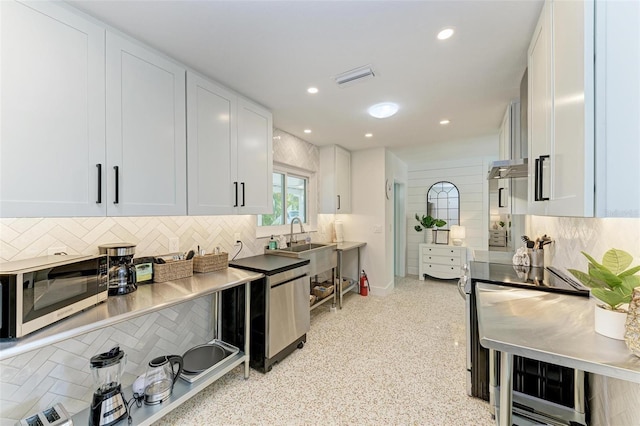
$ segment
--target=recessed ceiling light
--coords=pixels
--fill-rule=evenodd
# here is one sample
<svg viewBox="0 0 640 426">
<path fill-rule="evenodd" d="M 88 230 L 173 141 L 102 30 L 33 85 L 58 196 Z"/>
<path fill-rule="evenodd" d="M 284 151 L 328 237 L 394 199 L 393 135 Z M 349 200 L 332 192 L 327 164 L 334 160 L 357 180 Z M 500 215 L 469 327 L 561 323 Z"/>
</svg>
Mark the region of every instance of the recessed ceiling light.
<svg viewBox="0 0 640 426">
<path fill-rule="evenodd" d="M 318 88 L 314 87 L 309 87 L 307 90 L 307 92 L 311 94 L 315 94 L 318 93 Z"/>
<path fill-rule="evenodd" d="M 309 134 L 312 132 L 310 129 L 306 129 L 305 128 L 304 133 Z"/>
<path fill-rule="evenodd" d="M 399 108 L 397 104 L 389 102 L 382 102 L 384 103 L 379 103 L 369 107 L 368 112 L 370 115 L 376 118 L 387 118 L 393 116 L 397 112 Z"/>
<path fill-rule="evenodd" d="M 444 119 L 439 122 L 442 125 L 446 125 L 450 123 L 450 120 L 446 119 Z"/>
<path fill-rule="evenodd" d="M 452 28 L 448 28 L 444 29 L 438 33 L 437 38 L 440 40 L 445 40 L 449 38 L 453 35 L 454 31 Z"/>
<path fill-rule="evenodd" d="M 371 133 L 366 133 L 364 136 L 367 138 L 370 138 L 374 135 Z"/>
</svg>

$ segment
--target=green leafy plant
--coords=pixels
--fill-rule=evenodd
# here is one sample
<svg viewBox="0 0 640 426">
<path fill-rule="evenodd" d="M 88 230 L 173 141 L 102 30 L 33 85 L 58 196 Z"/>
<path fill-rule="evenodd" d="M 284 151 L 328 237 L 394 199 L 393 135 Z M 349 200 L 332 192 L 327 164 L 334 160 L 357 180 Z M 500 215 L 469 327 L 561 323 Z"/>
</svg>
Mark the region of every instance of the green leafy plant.
<svg viewBox="0 0 640 426">
<path fill-rule="evenodd" d="M 577 278 L 581 283 L 590 288 L 592 294 L 607 305 L 608 309 L 612 310 L 625 311 L 620 306 L 631 301 L 632 293 L 634 288 L 640 286 L 640 276 L 635 274 L 640 270 L 640 265 L 629 268 L 634 258 L 628 253 L 622 250 L 614 249 L 610 249 L 603 256 L 602 263 L 598 263 L 594 258 L 584 252 L 580 252 L 589 260 L 588 269 L 587 273 L 573 269 L 569 269 L 569 272 Z"/>
<path fill-rule="evenodd" d="M 499 226 L 503 228 L 505 226 L 505 222 L 504 221 L 500 221 L 499 224 Z"/>
<path fill-rule="evenodd" d="M 415 218 L 419 223 L 419 225 L 415 225 L 414 229 L 418 232 L 420 232 L 424 229 L 428 229 L 436 227 L 441 227 L 446 225 L 446 221 L 439 219 L 434 218 L 429 215 L 424 215 L 423 214 L 421 218 L 416 212 Z"/>
</svg>

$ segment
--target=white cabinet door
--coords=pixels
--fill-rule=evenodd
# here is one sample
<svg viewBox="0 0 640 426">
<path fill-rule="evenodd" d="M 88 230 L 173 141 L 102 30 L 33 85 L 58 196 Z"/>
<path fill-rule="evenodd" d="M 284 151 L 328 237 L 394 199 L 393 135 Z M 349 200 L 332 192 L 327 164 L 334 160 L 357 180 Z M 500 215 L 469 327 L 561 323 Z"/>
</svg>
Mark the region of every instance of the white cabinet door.
<svg viewBox="0 0 640 426">
<path fill-rule="evenodd" d="M 107 99 L 106 103 L 108 176 L 109 193 L 107 211 L 108 216 L 163 215 L 186 215 L 186 137 L 185 114 L 185 70 L 174 63 L 118 35 L 107 33 L 106 81 Z"/>
<path fill-rule="evenodd" d="M 351 213 L 351 159 L 350 152 L 336 146 L 335 160 L 336 166 L 336 188 L 337 200 L 336 213 Z"/>
<path fill-rule="evenodd" d="M 556 1 L 552 3 L 553 15 L 553 48 L 553 135 L 550 161 L 551 173 L 551 190 L 547 214 L 555 216 L 577 216 L 592 217 L 594 213 L 594 128 L 593 123 L 594 109 L 593 21 L 594 17 L 593 2 L 571 1 Z"/>
<path fill-rule="evenodd" d="M 604 52 L 596 55 L 596 166 L 596 217 L 640 217 L 640 132 L 640 1 L 607 1 L 596 3 L 596 52 Z"/>
<path fill-rule="evenodd" d="M 528 193 L 529 203 L 529 214 L 545 215 L 547 206 L 546 201 L 549 197 L 550 185 L 549 187 L 550 175 L 549 161 L 552 137 L 553 103 L 552 97 L 551 36 L 551 6 L 549 2 L 545 2 L 529 48 L 528 57 L 528 97 L 529 107 L 528 111 L 529 189 Z"/>
<path fill-rule="evenodd" d="M 321 204 L 320 213 L 332 214 L 339 213 L 351 213 L 351 159 L 350 152 L 338 146 L 334 146 L 320 147 L 320 174 L 321 196 Z"/>
<path fill-rule="evenodd" d="M 0 35 L 2 42 L 0 80 L 0 217 L 104 216 L 106 202 L 104 178 L 105 157 L 104 146 L 104 29 L 53 3 L 41 2 L 26 4 L 3 0 L 0 4 Z M 102 168 L 103 180 L 99 180 L 99 168 Z"/>
<path fill-rule="evenodd" d="M 237 150 L 235 157 L 237 158 L 237 176 L 234 180 L 237 187 L 237 194 L 238 214 L 271 214 L 273 210 L 273 182 L 272 178 L 273 166 L 272 139 L 272 114 L 267 110 L 243 98 L 239 98 L 237 107 L 238 117 Z"/>
<path fill-rule="evenodd" d="M 187 76 L 187 120 L 188 214 L 195 215 L 231 214 L 237 212 L 234 206 L 236 194 L 232 178 L 236 173 L 236 167 L 232 163 L 232 146 L 236 143 L 237 135 L 236 110 L 237 96 L 229 91 L 188 71 Z"/>
<path fill-rule="evenodd" d="M 511 105 L 509 105 L 503 118 L 499 133 L 499 160 L 507 160 L 511 159 Z M 498 211 L 502 214 L 510 214 L 510 194 L 509 189 L 510 179 L 498 179 Z"/>
</svg>

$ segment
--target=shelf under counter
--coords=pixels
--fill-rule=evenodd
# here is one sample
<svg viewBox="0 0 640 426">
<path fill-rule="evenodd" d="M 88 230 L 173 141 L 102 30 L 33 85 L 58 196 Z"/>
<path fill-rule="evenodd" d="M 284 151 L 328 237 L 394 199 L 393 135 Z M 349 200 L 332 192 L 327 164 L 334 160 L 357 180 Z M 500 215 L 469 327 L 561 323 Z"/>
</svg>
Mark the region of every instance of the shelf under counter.
<svg viewBox="0 0 640 426">
<path fill-rule="evenodd" d="M 0 361 L 9 358 L 103 328 L 194 299 L 241 285 L 262 278 L 264 274 L 231 268 L 227 268 L 223 270 L 203 274 L 197 273 L 190 277 L 172 281 L 139 285 L 137 290 L 129 294 L 117 296 L 109 296 L 108 300 L 40 330 L 18 339 L 1 339 L 0 344 Z"/>
</svg>

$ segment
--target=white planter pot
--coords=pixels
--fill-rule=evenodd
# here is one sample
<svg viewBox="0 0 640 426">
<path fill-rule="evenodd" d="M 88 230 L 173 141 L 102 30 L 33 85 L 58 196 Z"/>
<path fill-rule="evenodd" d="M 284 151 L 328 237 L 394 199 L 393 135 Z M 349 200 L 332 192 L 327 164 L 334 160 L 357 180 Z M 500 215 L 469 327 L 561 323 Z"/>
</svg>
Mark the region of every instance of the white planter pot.
<svg viewBox="0 0 640 426">
<path fill-rule="evenodd" d="M 428 244 L 432 244 L 433 242 L 433 229 L 429 228 L 424 230 L 424 242 Z"/>
<path fill-rule="evenodd" d="M 625 330 L 625 326 L 627 315 L 626 311 L 622 312 L 612 311 L 596 305 L 594 313 L 594 323 L 596 332 L 607 337 L 619 340 L 624 340 Z"/>
</svg>

